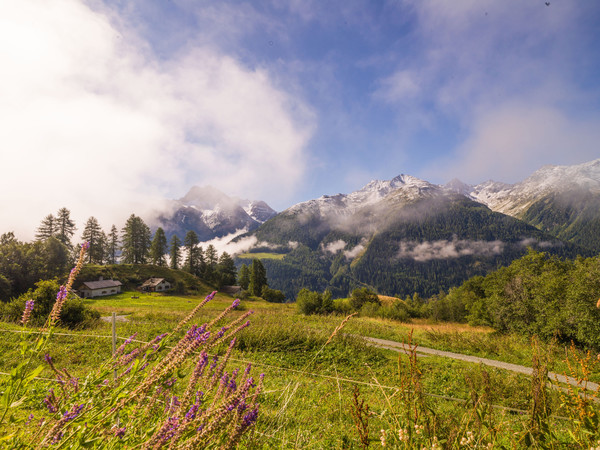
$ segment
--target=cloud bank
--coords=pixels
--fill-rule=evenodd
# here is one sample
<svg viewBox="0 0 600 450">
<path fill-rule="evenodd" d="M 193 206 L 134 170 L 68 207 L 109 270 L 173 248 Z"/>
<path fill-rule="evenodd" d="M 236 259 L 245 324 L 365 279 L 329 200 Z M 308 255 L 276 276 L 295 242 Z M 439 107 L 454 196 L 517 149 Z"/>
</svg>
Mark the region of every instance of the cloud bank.
<svg viewBox="0 0 600 450">
<path fill-rule="evenodd" d="M 453 240 L 444 240 L 419 242 L 413 241 L 404 241 L 399 244 L 398 258 L 409 258 L 421 262 L 437 259 L 447 259 L 456 258 L 464 256 L 491 256 L 502 253 L 504 247 L 504 243 L 500 241 L 484 241 L 462 240 L 455 239 Z"/>
<path fill-rule="evenodd" d="M 416 26 L 412 35 L 410 56 L 400 58 L 387 76 L 380 78 L 373 91 L 373 99 L 394 105 L 398 121 L 399 134 L 416 135 L 423 133 L 442 136 L 443 151 L 431 152 L 433 158 L 422 166 L 422 177 L 443 184 L 456 176 L 470 183 L 479 183 L 488 179 L 509 182 L 518 182 L 545 164 L 569 165 L 582 163 L 597 158 L 600 133 L 600 116 L 597 112 L 598 95 L 586 87 L 595 83 L 594 63 L 587 55 L 594 45 L 586 34 L 597 15 L 597 5 L 562 2 L 533 2 L 481 0 L 431 1 L 410 0 L 403 3 L 411 6 Z"/>
<path fill-rule="evenodd" d="M 213 184 L 233 195 L 260 198 L 268 192 L 284 197 L 295 188 L 305 171 L 304 148 L 312 133 L 314 120 L 312 111 L 300 100 L 277 86 L 272 73 L 260 67 L 250 67 L 206 41 L 181 49 L 168 59 L 157 57 L 149 46 L 124 19 L 120 21 L 105 8 L 93 9 L 81 2 L 73 0 L 22 0 L 0 3 L 0 52 L 3 56 L 3 68 L 0 72 L 0 163 L 4 169 L 0 182 L 0 201 L 5 212 L 0 221 L 0 231 L 16 231 L 21 238 L 29 239 L 42 218 L 64 206 L 69 207 L 80 228 L 89 216 L 95 215 L 106 229 L 114 222 L 119 228 L 131 213 L 143 216 L 147 210 L 158 207 L 164 196 L 179 197 L 193 184 Z"/>
</svg>

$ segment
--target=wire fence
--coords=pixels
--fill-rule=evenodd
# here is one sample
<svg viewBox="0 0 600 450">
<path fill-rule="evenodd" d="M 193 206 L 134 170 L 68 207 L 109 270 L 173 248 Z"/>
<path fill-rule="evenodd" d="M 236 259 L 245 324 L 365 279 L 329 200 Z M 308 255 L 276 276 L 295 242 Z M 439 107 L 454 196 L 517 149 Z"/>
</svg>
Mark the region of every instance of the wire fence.
<svg viewBox="0 0 600 450">
<path fill-rule="evenodd" d="M 344 377 L 329 375 L 317 372 L 311 372 L 245 359 L 230 357 L 229 360 L 245 364 L 250 364 L 276 370 L 317 378 L 327 379 L 327 380 L 365 386 L 373 388 L 400 391 L 397 386 L 391 386 Z M 53 335 L 60 336 L 79 337 L 105 339 L 114 339 L 133 342 L 141 344 L 148 344 L 149 341 L 138 340 L 127 337 L 104 335 L 88 334 L 60 333 L 54 332 Z M 422 394 L 429 397 L 465 404 L 470 400 L 461 398 L 427 392 L 422 391 Z M 491 407 L 513 413 L 524 415 L 530 414 L 530 411 L 509 407 L 502 405 L 490 404 Z M 0 332 L 16 333 L 20 334 L 27 333 L 31 333 L 30 331 L 12 330 L 0 330 Z M 284 391 L 287 388 L 283 388 L 261 392 L 262 395 Z M 566 389 L 548 382 L 548 387 L 561 390 L 565 392 L 570 392 Z M 36 377 L 37 380 L 50 381 L 59 381 L 53 378 Z M 570 420 L 568 417 L 553 415 L 551 417 L 560 420 Z M 0 372 L 0 375 L 10 376 L 10 373 Z M 172 345 L 165 348 L 173 349 Z"/>
</svg>

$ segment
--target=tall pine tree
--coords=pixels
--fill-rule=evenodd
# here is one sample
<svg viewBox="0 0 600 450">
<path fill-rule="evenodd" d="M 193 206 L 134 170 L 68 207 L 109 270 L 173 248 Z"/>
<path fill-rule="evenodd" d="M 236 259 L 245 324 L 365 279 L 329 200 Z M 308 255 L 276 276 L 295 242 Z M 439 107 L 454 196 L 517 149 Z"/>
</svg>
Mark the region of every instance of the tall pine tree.
<svg viewBox="0 0 600 450">
<path fill-rule="evenodd" d="M 104 243 L 102 239 L 102 230 L 96 218 L 92 216 L 86 222 L 82 235 L 82 240 L 85 242 L 89 242 L 89 249 L 87 253 L 88 263 L 102 264 L 104 255 Z"/>
<path fill-rule="evenodd" d="M 233 285 L 236 280 L 236 272 L 237 272 L 233 258 L 226 252 L 223 252 L 219 258 L 218 265 L 217 263 L 216 269 L 218 281 L 220 286 Z"/>
<path fill-rule="evenodd" d="M 186 251 L 185 270 L 192 274 L 199 275 L 199 267 L 200 263 L 199 258 L 199 249 L 198 245 L 199 243 L 199 239 L 197 235 L 193 230 L 189 230 L 186 234 L 184 241 L 184 246 Z"/>
<path fill-rule="evenodd" d="M 106 246 L 106 260 L 108 264 L 117 264 L 117 256 L 119 249 L 119 238 L 118 231 L 115 225 L 113 224 L 110 232 L 107 237 Z"/>
<path fill-rule="evenodd" d="M 43 241 L 49 238 L 54 236 L 56 232 L 56 224 L 54 216 L 52 214 L 48 214 L 42 221 L 36 231 L 35 237 L 39 241 Z"/>
<path fill-rule="evenodd" d="M 249 289 L 250 293 L 254 296 L 261 296 L 263 287 L 268 285 L 266 273 L 266 269 L 262 263 L 259 259 L 253 259 L 253 261 L 250 270 L 250 276 Z"/>
<path fill-rule="evenodd" d="M 71 239 L 76 229 L 75 223 L 70 217 L 70 211 L 64 207 L 59 210 L 55 219 L 55 223 L 56 229 L 55 235 L 58 240 L 70 248 L 71 246 Z"/>
<path fill-rule="evenodd" d="M 249 285 L 250 281 L 250 271 L 247 265 L 243 264 L 240 268 L 238 275 L 238 282 L 241 288 L 245 290 L 248 290 Z"/>
<path fill-rule="evenodd" d="M 173 269 L 179 269 L 180 262 L 181 258 L 181 241 L 177 235 L 173 235 L 170 245 L 170 267 Z"/>
<path fill-rule="evenodd" d="M 149 249 L 151 242 L 151 231 L 141 218 L 132 214 L 127 221 L 122 231 L 122 258 L 124 263 L 129 264 L 142 264 L 146 263 L 148 257 Z"/>
<path fill-rule="evenodd" d="M 160 266 L 166 266 L 166 260 L 165 256 L 167 252 L 167 239 L 163 229 L 160 226 L 156 231 L 150 247 L 150 256 L 152 264 Z"/>
</svg>

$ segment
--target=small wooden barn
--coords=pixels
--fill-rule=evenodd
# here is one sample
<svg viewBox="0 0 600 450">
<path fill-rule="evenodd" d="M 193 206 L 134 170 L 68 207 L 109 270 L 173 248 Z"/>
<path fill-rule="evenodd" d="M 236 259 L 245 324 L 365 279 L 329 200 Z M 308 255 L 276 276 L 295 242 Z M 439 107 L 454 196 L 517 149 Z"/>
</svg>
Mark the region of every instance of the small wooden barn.
<svg viewBox="0 0 600 450">
<path fill-rule="evenodd" d="M 152 277 L 144 282 L 138 289 L 145 292 L 162 292 L 168 290 L 172 287 L 170 282 L 163 278 L 158 278 Z"/>
</svg>

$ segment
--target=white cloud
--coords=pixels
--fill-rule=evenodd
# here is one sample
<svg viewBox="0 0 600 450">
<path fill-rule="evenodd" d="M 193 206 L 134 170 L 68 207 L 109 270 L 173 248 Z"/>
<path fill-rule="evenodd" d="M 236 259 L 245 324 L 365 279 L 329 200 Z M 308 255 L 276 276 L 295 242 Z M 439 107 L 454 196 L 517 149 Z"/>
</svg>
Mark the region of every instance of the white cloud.
<svg viewBox="0 0 600 450">
<path fill-rule="evenodd" d="M 500 241 L 478 241 L 453 239 L 452 241 L 447 240 L 429 241 L 420 242 L 412 241 L 405 241 L 400 243 L 400 248 L 397 256 L 400 258 L 410 258 L 420 262 L 423 262 L 435 259 L 446 259 L 455 258 L 472 255 L 481 256 L 488 256 L 498 254 L 502 252 L 504 248 L 504 244 Z"/>
<path fill-rule="evenodd" d="M 542 105 L 523 102 L 510 102 L 485 112 L 473 124 L 470 135 L 459 147 L 453 161 L 447 161 L 437 168 L 436 173 L 453 174 L 468 182 L 475 183 L 488 179 L 510 182 L 522 180 L 543 164 L 578 164 L 597 158 L 600 139 L 600 118 L 583 120 L 571 119 L 558 109 Z"/>
<path fill-rule="evenodd" d="M 420 93 L 420 87 L 416 79 L 414 74 L 407 70 L 398 70 L 397 72 L 379 82 L 379 86 L 373 94 L 376 99 L 379 99 L 385 102 L 390 102 L 394 103 L 409 99 L 414 97 Z"/>
<path fill-rule="evenodd" d="M 65 205 L 80 225 L 92 214 L 107 228 L 113 223 L 120 227 L 130 213 L 143 215 L 165 196 L 179 197 L 193 184 L 213 184 L 232 194 L 258 198 L 268 193 L 284 196 L 294 189 L 304 173 L 304 148 L 313 131 L 313 114 L 302 102 L 276 87 L 269 72 L 260 68 L 250 68 L 207 44 L 184 49 L 169 61 L 163 61 L 154 56 L 146 43 L 120 23 L 76 0 L 22 0 L 0 4 L 0 52 L 3 56 L 3 69 L 0 73 L 0 163 L 4 169 L 0 182 L 0 201 L 5 211 L 0 222 L 0 232 L 15 230 L 23 238 L 30 239 L 41 218 Z"/>
<path fill-rule="evenodd" d="M 239 240 L 233 243 L 233 239 L 245 233 L 247 230 L 239 230 L 226 236 L 199 243 L 205 250 L 209 245 L 213 245 L 219 254 L 226 252 L 232 256 L 248 251 L 256 245 L 258 241 L 255 236 L 250 236 Z"/>
<path fill-rule="evenodd" d="M 581 90 L 582 71 L 589 71 L 586 53 L 591 51 L 582 21 L 593 6 L 559 2 L 547 6 L 542 2 L 478 0 L 434 0 L 428 1 L 408 0 L 414 14 L 416 27 L 411 37 L 411 57 L 400 55 L 390 75 L 380 79 L 374 98 L 388 103 L 395 101 L 400 132 L 408 128 L 415 135 L 423 130 L 446 134 L 448 141 L 444 156 L 424 166 L 422 175 L 437 182 L 445 182 L 457 175 L 471 182 L 480 182 L 489 177 L 513 183 L 545 164 L 575 164 L 596 158 L 600 121 L 595 104 L 598 96 Z M 455 138 L 447 133 L 448 127 L 457 129 Z M 410 80 L 417 80 L 418 91 Z"/>
<path fill-rule="evenodd" d="M 344 251 L 344 254 L 346 258 L 351 260 L 357 257 L 365 248 L 365 244 L 361 243 L 352 248 L 352 249 Z"/>
<path fill-rule="evenodd" d="M 322 245 L 324 251 L 333 254 L 335 254 L 344 249 L 346 245 L 346 242 L 340 239 L 335 241 L 331 242 L 326 245 Z"/>
</svg>

